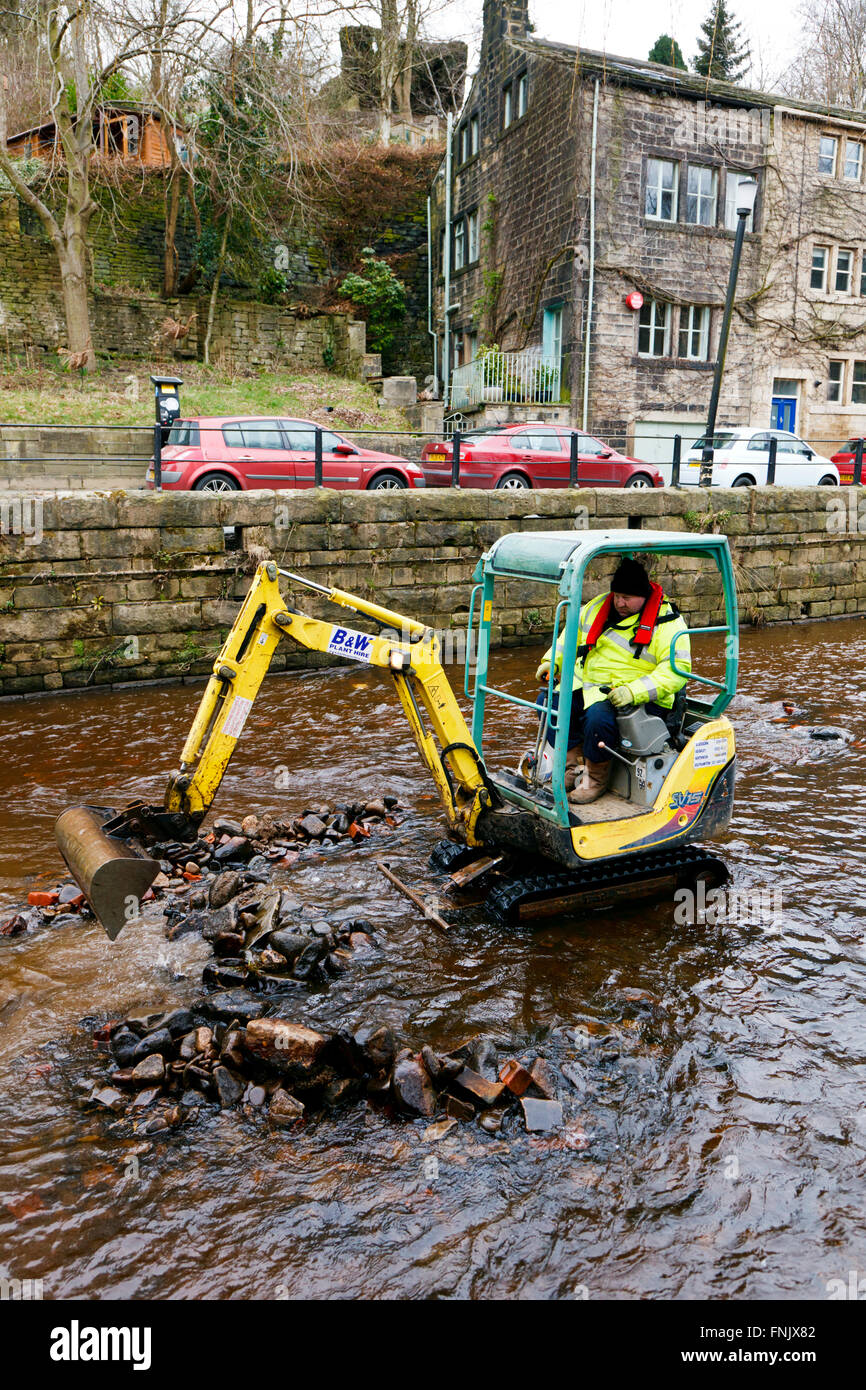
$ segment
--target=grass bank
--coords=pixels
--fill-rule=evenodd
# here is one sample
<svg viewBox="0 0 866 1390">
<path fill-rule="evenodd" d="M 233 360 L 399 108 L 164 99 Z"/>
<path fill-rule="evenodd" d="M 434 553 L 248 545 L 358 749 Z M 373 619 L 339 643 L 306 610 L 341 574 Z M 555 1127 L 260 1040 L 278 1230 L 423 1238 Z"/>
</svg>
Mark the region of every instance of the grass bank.
<svg viewBox="0 0 866 1390">
<path fill-rule="evenodd" d="M 49 358 L 35 365 L 5 366 L 0 372 L 0 422 L 82 425 L 148 425 L 153 419 L 153 388 L 149 378 L 151 369 L 182 377 L 181 399 L 183 415 L 256 414 L 302 416 L 339 429 L 375 429 L 385 432 L 407 428 L 405 418 L 399 410 L 380 408 L 380 399 L 371 387 L 324 371 L 298 376 L 285 369 L 268 370 L 248 368 L 232 371 L 188 361 L 175 364 L 144 365 L 140 360 L 114 361 L 89 377 L 69 373 L 56 361 Z"/>
</svg>

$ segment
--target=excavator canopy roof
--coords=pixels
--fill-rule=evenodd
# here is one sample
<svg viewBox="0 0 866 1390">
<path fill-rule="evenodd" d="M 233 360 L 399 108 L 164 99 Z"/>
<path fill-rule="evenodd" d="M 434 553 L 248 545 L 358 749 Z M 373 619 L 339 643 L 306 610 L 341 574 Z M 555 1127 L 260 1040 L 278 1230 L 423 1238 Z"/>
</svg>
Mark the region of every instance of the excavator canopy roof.
<svg viewBox="0 0 866 1390">
<path fill-rule="evenodd" d="M 589 560 L 601 554 L 635 555 L 646 552 L 667 553 L 712 559 L 718 564 L 727 552 L 726 536 L 646 530 L 614 529 L 607 530 L 535 531 L 514 532 L 498 538 L 479 562 L 474 578 L 481 581 L 486 573 L 557 584 L 563 596 L 573 593 Z"/>
</svg>

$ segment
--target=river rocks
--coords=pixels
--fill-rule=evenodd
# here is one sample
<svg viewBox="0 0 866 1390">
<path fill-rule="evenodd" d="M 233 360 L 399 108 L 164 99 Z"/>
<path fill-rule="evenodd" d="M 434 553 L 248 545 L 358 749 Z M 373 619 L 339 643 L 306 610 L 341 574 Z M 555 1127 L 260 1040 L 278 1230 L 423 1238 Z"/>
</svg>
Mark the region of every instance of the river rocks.
<svg viewBox="0 0 866 1390">
<path fill-rule="evenodd" d="M 240 890 L 242 886 L 242 874 L 237 871 L 223 871 L 216 876 L 211 883 L 209 891 L 209 904 L 212 909 L 217 909 L 225 906 Z"/>
<path fill-rule="evenodd" d="M 532 1081 L 532 1077 L 529 1071 L 516 1060 L 512 1058 L 505 1063 L 499 1072 L 499 1079 L 515 1096 L 520 1097 L 527 1091 Z"/>
<path fill-rule="evenodd" d="M 435 1113 L 437 1101 L 436 1095 L 430 1078 L 420 1059 L 409 1054 L 400 1056 L 395 1063 L 391 1078 L 392 1093 L 397 1104 L 405 1113 L 431 1116 Z"/>
<path fill-rule="evenodd" d="M 485 1107 L 495 1104 L 502 1097 L 505 1087 L 501 1082 L 491 1082 L 470 1068 L 464 1067 L 454 1079 L 454 1085 L 469 1097 L 473 1102 Z"/>
<path fill-rule="evenodd" d="M 281 1088 L 272 1093 L 268 1108 L 268 1116 L 271 1121 L 281 1126 L 293 1125 L 303 1116 L 305 1107 L 301 1101 Z"/>
<path fill-rule="evenodd" d="M 134 1063 L 155 1053 L 166 1054 L 172 1052 L 173 1039 L 168 1029 L 161 1028 L 141 1038 L 133 1052 L 132 1059 Z"/>
<path fill-rule="evenodd" d="M 520 1104 L 523 1110 L 526 1129 L 530 1132 L 544 1131 L 561 1126 L 563 1117 L 562 1105 L 552 1100 L 539 1100 L 526 1096 L 521 1099 Z"/>
<path fill-rule="evenodd" d="M 214 1069 L 213 1076 L 219 1101 L 222 1108 L 227 1108 L 236 1104 L 242 1097 L 245 1087 L 243 1080 L 225 1065 L 217 1065 Z"/>
<path fill-rule="evenodd" d="M 160 1053 L 152 1053 L 137 1063 L 130 1073 L 130 1081 L 136 1085 L 152 1085 L 163 1080 L 165 1076 L 165 1063 L 163 1057 Z"/>
<path fill-rule="evenodd" d="M 267 1061 L 279 1071 L 300 1079 L 307 1079 L 313 1075 L 322 1060 L 329 1038 L 305 1026 L 281 1019 L 260 1018 L 252 1021 L 247 1025 L 245 1037 L 245 1049 L 250 1056 Z"/>
<path fill-rule="evenodd" d="M 237 989 L 218 992 L 202 999 L 197 1006 L 197 1011 L 210 1018 L 227 1022 L 234 1020 L 245 1022 L 256 1019 L 264 1012 L 264 1004 L 242 989 Z"/>
</svg>

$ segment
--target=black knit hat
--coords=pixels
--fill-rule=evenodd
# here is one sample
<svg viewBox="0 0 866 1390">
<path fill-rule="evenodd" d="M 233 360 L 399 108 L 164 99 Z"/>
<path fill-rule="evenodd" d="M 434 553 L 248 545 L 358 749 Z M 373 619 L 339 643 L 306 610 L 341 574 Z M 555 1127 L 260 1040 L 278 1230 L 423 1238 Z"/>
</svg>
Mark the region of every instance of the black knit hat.
<svg viewBox="0 0 866 1390">
<path fill-rule="evenodd" d="M 643 565 L 639 562 L 629 558 L 625 558 L 620 563 L 610 582 L 610 591 L 633 596 L 649 597 L 651 590 L 651 582 Z"/>
</svg>

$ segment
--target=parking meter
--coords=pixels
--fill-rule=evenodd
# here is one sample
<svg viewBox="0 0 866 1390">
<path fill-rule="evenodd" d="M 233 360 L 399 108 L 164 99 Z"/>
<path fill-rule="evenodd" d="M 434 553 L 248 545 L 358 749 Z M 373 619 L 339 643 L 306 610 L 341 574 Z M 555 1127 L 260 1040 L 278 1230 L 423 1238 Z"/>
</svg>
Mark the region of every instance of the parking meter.
<svg viewBox="0 0 866 1390">
<path fill-rule="evenodd" d="M 163 376 L 151 375 L 150 379 L 154 385 L 155 393 L 154 458 L 154 484 L 156 490 L 161 490 L 162 480 L 161 457 L 162 447 L 167 440 L 172 426 L 180 415 L 179 388 L 182 384 L 182 379 L 175 376 Z"/>
</svg>

